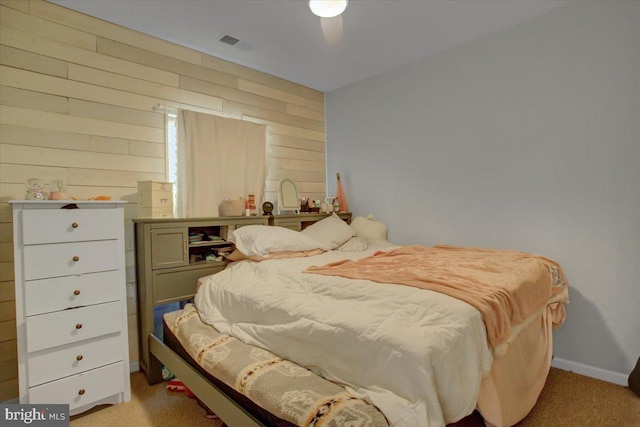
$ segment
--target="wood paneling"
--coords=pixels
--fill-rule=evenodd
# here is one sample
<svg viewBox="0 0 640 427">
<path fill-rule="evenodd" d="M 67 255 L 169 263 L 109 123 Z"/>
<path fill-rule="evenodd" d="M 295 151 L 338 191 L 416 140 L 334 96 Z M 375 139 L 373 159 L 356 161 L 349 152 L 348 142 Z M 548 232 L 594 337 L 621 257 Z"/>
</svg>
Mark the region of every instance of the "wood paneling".
<svg viewBox="0 0 640 427">
<path fill-rule="evenodd" d="M 280 146 L 272 145 L 271 150 L 271 157 L 290 159 L 306 160 L 310 160 L 320 162 L 325 162 L 325 153 L 322 151 L 316 151 L 304 149 L 292 148 Z"/>
<path fill-rule="evenodd" d="M 0 223 L 12 223 L 13 219 L 13 215 L 12 210 L 9 204 L 7 203 L 10 198 L 8 195 L 3 195 L 0 199 Z M 5 271 L 0 271 L 0 281 L 7 280 L 13 280 L 13 273 L 11 273 L 11 278 L 5 278 Z M 10 268 L 13 272 L 13 268 L 5 266 L 0 263 L 0 267 L 9 269 Z"/>
<path fill-rule="evenodd" d="M 244 116 L 250 116 L 297 127 L 307 129 L 323 132 L 324 130 L 324 123 L 319 121 L 304 118 L 283 113 L 232 101 L 225 100 L 223 103 L 223 111 L 233 113 Z"/>
<path fill-rule="evenodd" d="M 325 161 L 309 161 L 289 159 L 280 159 L 280 168 L 287 170 L 315 171 L 326 172 L 325 167 Z"/>
<path fill-rule="evenodd" d="M 69 114 L 69 102 L 68 98 L 64 97 L 10 87 L 0 86 L 0 104 L 10 106 L 20 107 L 56 113 Z"/>
<path fill-rule="evenodd" d="M 143 172 L 164 173 L 165 164 L 164 159 L 149 158 L 99 153 L 63 150 L 5 144 L 0 144 L 0 157 L 3 163 L 50 166 L 58 166 L 70 168 L 85 168 Z"/>
<path fill-rule="evenodd" d="M 109 137 L 141 140 L 160 143 L 164 141 L 164 129 L 159 129 L 103 120 L 53 113 L 37 110 L 6 106 L 0 106 L 0 124 L 5 124 L 17 126 L 32 127 L 77 133 Z"/>
<path fill-rule="evenodd" d="M 10 372 L 11 366 L 17 366 L 17 348 L 15 338 L 7 341 L 0 341 L 0 369 L 7 368 Z M 17 371 L 14 371 L 14 375 L 7 374 L 2 376 L 0 383 L 0 401 L 5 401 L 18 397 L 18 390 Z"/>
<path fill-rule="evenodd" d="M 106 170 L 70 168 L 68 175 L 68 181 L 69 185 L 99 186 L 107 181 L 110 186 L 127 187 L 131 188 L 133 192 L 137 192 L 137 182 L 149 180 L 160 181 L 164 180 L 164 173 L 153 173 L 133 171 L 124 171 L 116 170 L 108 171 Z"/>
<path fill-rule="evenodd" d="M 301 96 L 320 103 L 324 103 L 324 94 L 316 90 L 305 87 L 272 75 L 266 74 L 259 71 L 226 61 L 222 59 L 207 55 L 203 55 L 201 64 L 205 67 L 235 75 L 241 78 L 268 86 L 282 91 Z"/>
<path fill-rule="evenodd" d="M 0 7 L 0 25 L 6 26 L 12 28 L 31 34 L 58 41 L 68 45 L 74 46 L 92 51 L 96 51 L 96 41 L 97 37 L 95 35 L 80 31 L 61 25 L 30 15 L 24 13 L 20 13 L 9 8 Z"/>
<path fill-rule="evenodd" d="M 0 282 L 9 282 L 9 281 L 13 283 L 14 279 L 14 267 L 13 262 L 0 262 Z M 8 207 L 8 204 L 2 204 L 4 205 Z"/>
<path fill-rule="evenodd" d="M 67 76 L 67 62 L 55 59 L 2 45 L 0 48 L 0 63 L 20 69 L 28 70 L 43 74 L 66 78 Z"/>
<path fill-rule="evenodd" d="M 0 382 L 0 401 L 10 400 L 18 396 L 18 387 L 17 372 L 16 370 L 15 377 L 6 381 Z"/>
<path fill-rule="evenodd" d="M 93 135 L 80 134 L 61 131 L 54 131 L 50 129 L 40 129 L 28 127 L 5 125 L 0 125 L 0 141 L 6 144 L 45 147 L 79 151 L 86 151 L 99 153 L 122 154 L 129 154 L 131 141 L 125 139 L 111 138 Z"/>
<path fill-rule="evenodd" d="M 0 262 L 3 261 L 13 261 L 14 257 L 13 256 L 13 243 L 11 242 L 0 242 Z"/>
<path fill-rule="evenodd" d="M 54 40 L 48 39 L 8 27 L 2 26 L 0 30 L 0 38 L 5 45 L 30 52 L 52 57 L 72 63 L 96 68 L 146 80 L 169 86 L 178 86 L 178 75 L 138 64 L 132 63 L 73 46 Z"/>
<path fill-rule="evenodd" d="M 12 224 L 8 223 L 0 223 L 0 242 L 12 242 L 13 240 L 13 233 Z M 0 171 L 0 175 L 2 173 L 1 169 Z M 2 300 L 1 298 L 0 296 L 0 300 Z"/>
<path fill-rule="evenodd" d="M 15 340 L 17 335 L 16 326 L 16 320 L 9 320 L 0 322 L 0 342 L 11 340 Z"/>
<path fill-rule="evenodd" d="M 0 302 L 7 301 L 11 301 L 15 300 L 15 285 L 13 281 L 6 281 L 4 282 L 0 282 Z M 7 264 L 8 265 L 13 266 L 12 262 Z"/>
<path fill-rule="evenodd" d="M 186 76 L 182 76 L 180 80 L 180 88 L 200 93 L 204 93 L 230 101 L 235 101 L 258 107 L 264 108 L 269 110 L 286 112 L 286 104 L 280 101 L 258 95 L 253 94 L 225 86 L 200 80 Z"/>
<path fill-rule="evenodd" d="M 100 86 L 104 86 L 124 91 L 130 93 L 145 95 L 154 96 L 164 99 L 168 99 L 191 105 L 201 105 L 216 110 L 222 110 L 222 100 L 218 98 L 203 95 L 200 93 L 188 91 L 168 86 L 155 82 L 137 78 L 126 76 L 111 72 L 69 63 L 68 75 L 69 79 Z"/>
<path fill-rule="evenodd" d="M 0 5 L 4 6 L 21 11 L 21 12 L 28 13 L 29 11 L 29 5 L 28 1 L 22 0 L 0 0 Z"/>
<path fill-rule="evenodd" d="M 240 79 L 238 85 L 239 89 L 248 92 L 283 101 L 289 103 L 301 106 L 321 112 L 323 111 L 324 106 L 323 102 L 314 101 L 304 97 L 257 83 L 248 80 Z"/>
<path fill-rule="evenodd" d="M 6 301 L 4 302 L 0 302 L 0 322 L 15 320 L 15 301 Z M 13 262 L 9 262 L 5 263 L 4 262 L 1 264 L 13 266 Z"/>
<path fill-rule="evenodd" d="M 162 98 L 156 98 L 104 87 L 55 77 L 10 67 L 0 66 L 0 84 L 8 86 L 64 96 L 71 98 L 81 99 L 149 111 L 152 106 L 162 102 Z M 170 106 L 180 109 L 180 103 L 166 103 Z"/>
<path fill-rule="evenodd" d="M 88 117 L 115 122 L 132 124 L 162 129 L 162 134 L 164 137 L 165 117 L 164 113 L 151 112 L 138 110 L 130 108 L 109 105 L 105 104 L 74 99 L 69 99 L 69 114 L 77 116 Z"/>
<path fill-rule="evenodd" d="M 307 150 L 315 151 L 325 153 L 325 145 L 324 141 L 316 141 L 307 139 L 284 135 L 274 135 L 270 143 L 274 146 L 279 146 L 288 147 Z"/>
<path fill-rule="evenodd" d="M 155 38 L 40 0 L 0 0 L 0 314 L 0 402 L 17 396 L 13 253 L 12 212 L 7 200 L 24 198 L 26 179 L 37 177 L 48 183 L 55 178 L 67 181 L 69 197 L 86 198 L 105 195 L 130 202 L 125 207 L 126 276 L 128 295 L 135 298 L 135 262 L 131 219 L 137 216 L 137 180 L 165 180 L 165 115 L 153 109 L 157 104 L 176 109 L 181 108 L 269 125 L 269 151 L 266 198 L 275 202 L 278 180 L 291 177 L 297 183 L 301 197 L 324 198 L 326 183 L 324 116 L 324 94 L 289 81 Z M 130 353 L 132 362 L 138 358 L 135 305 L 130 304 Z"/>
<path fill-rule="evenodd" d="M 84 14 L 67 9 L 42 0 L 30 0 L 29 10 L 30 14 L 67 26 L 91 33 L 95 35 L 125 43 L 154 52 L 162 53 L 171 57 L 196 64 L 201 64 L 201 54 L 196 51 L 168 42 L 119 26 L 97 19 L 91 18 Z"/>
<path fill-rule="evenodd" d="M 16 353 L 15 354 L 16 346 L 16 340 L 11 340 L 7 341 L 0 342 L 0 362 L 3 362 L 11 360 L 17 360 Z"/>
<path fill-rule="evenodd" d="M 2 387 L 2 382 L 9 380 L 17 376 L 17 368 L 18 364 L 16 359 L 0 362 L 0 387 Z M 15 327 L 15 321 L 14 323 L 14 329 Z M 15 340 L 15 335 L 14 338 Z"/>
<path fill-rule="evenodd" d="M 310 119 L 324 122 L 324 112 L 313 109 L 306 108 L 298 105 L 292 104 L 287 104 L 286 108 L 286 112 L 289 114 L 305 117 Z"/>
<path fill-rule="evenodd" d="M 243 115 L 243 120 L 251 121 L 257 123 L 268 125 L 274 134 L 289 136 L 305 139 L 310 139 L 316 141 L 324 142 L 324 132 L 315 131 L 283 124 L 246 115 Z"/>
<path fill-rule="evenodd" d="M 150 157 L 165 158 L 166 154 L 166 149 L 165 144 L 152 143 L 144 141 L 129 141 L 128 148 L 129 146 L 128 154 L 136 156 Z"/>
<path fill-rule="evenodd" d="M 234 88 L 237 88 L 238 77 L 234 75 L 206 68 L 160 54 L 152 52 L 129 45 L 100 37 L 98 39 L 97 52 L 136 63 L 173 72 L 183 76 L 193 77 L 193 78 Z"/>
</svg>

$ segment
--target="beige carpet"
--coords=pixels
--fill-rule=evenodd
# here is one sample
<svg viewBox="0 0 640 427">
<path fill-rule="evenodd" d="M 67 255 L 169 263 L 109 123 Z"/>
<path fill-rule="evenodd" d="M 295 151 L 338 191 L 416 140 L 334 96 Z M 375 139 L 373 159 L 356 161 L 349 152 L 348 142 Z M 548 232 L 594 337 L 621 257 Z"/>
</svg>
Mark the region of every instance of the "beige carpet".
<svg viewBox="0 0 640 427">
<path fill-rule="evenodd" d="M 606 382 L 561 370 L 552 368 L 538 403 L 527 417 L 519 423 L 518 427 L 550 426 L 557 427 L 635 427 L 640 426 L 640 397 L 636 396 L 630 389 Z"/>
<path fill-rule="evenodd" d="M 516 426 L 520 427 L 631 427 L 640 426 L 640 398 L 627 388 L 564 371 L 552 368 L 548 380 L 537 405 L 527 417 Z M 192 399 L 186 397 L 184 393 L 167 391 L 164 384 L 148 386 L 144 375 L 138 372 L 131 375 L 132 387 L 132 400 L 124 404 L 112 406 L 102 406 L 80 415 L 72 417 L 70 425 L 74 427 L 96 426 L 123 427 L 128 426 L 145 427 L 159 426 L 220 427 L 222 423 L 205 417 L 206 412 Z M 484 427 L 481 417 L 475 413 L 461 422 L 455 424 L 456 427 Z"/>
<path fill-rule="evenodd" d="M 196 400 L 186 397 L 185 393 L 166 390 L 165 383 L 149 386 L 143 373 L 137 372 L 131 375 L 131 385 L 132 397 L 130 402 L 117 405 L 102 405 L 82 414 L 72 417 L 70 425 L 74 427 L 151 427 L 156 426 L 179 427 L 220 427 L 223 423 L 219 420 L 213 420 L 206 418 L 206 411 L 197 404 Z"/>
</svg>

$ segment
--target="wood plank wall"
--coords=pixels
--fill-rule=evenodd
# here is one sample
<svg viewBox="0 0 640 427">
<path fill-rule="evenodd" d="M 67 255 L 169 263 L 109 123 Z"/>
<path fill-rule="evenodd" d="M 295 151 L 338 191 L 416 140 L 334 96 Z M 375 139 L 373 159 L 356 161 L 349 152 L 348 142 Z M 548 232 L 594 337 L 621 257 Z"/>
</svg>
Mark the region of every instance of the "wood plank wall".
<svg viewBox="0 0 640 427">
<path fill-rule="evenodd" d="M 81 14 L 41 0 L 0 0 L 0 402 L 17 397 L 17 376 L 12 228 L 12 215 L 7 200 L 24 198 L 24 181 L 35 176 L 43 180 L 62 179 L 68 182 L 68 194 L 82 199 L 104 194 L 131 202 L 125 209 L 130 349 L 131 361 L 138 361 L 133 230 L 130 220 L 137 215 L 137 180 L 165 180 L 165 114 L 152 111 L 152 107 L 159 104 L 267 124 L 271 130 L 266 199 L 275 201 L 277 181 L 286 177 L 296 181 L 302 197 L 321 198 L 326 196 L 324 114 L 324 94 L 282 79 Z"/>
</svg>

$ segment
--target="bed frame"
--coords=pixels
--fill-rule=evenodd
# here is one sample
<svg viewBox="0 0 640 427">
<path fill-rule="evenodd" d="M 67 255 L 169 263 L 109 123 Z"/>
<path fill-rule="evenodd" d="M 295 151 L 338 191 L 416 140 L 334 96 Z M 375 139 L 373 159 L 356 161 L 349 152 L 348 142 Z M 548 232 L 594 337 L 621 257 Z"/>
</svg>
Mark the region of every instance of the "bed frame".
<svg viewBox="0 0 640 427">
<path fill-rule="evenodd" d="M 248 225 L 274 225 L 300 230 L 330 215 L 328 214 L 304 214 L 249 217 L 171 219 L 135 219 L 136 263 L 140 349 L 140 367 L 145 372 L 149 385 L 162 382 L 162 364 L 174 374 L 208 407 L 230 427 L 267 426 L 212 383 L 158 338 L 155 334 L 154 308 L 173 302 L 188 301 L 195 296 L 198 278 L 221 271 L 228 264 L 223 261 L 206 262 L 194 259 L 192 255 L 206 247 L 206 243 L 195 244 L 189 243 L 189 232 L 209 230 L 225 237 L 235 228 Z M 349 224 L 351 220 L 351 213 L 343 212 L 338 215 Z"/>
<path fill-rule="evenodd" d="M 140 367 L 145 373 L 150 385 L 162 382 L 162 364 L 180 378 L 191 391 L 229 427 L 272 426 L 271 422 L 238 403 L 232 396 L 221 389 L 179 355 L 180 349 L 173 350 L 155 335 L 154 308 L 168 303 L 191 300 L 196 294 L 198 278 L 220 271 L 226 266 L 226 262 L 191 262 L 190 256 L 192 249 L 189 243 L 189 230 L 212 227 L 223 236 L 235 228 L 251 224 L 275 225 L 300 230 L 328 216 L 328 214 L 298 214 L 267 217 L 203 218 L 199 219 L 135 219 L 136 259 L 140 348 Z M 537 315 L 510 346 L 510 351 L 494 362 L 489 376 L 483 380 L 477 408 L 487 423 L 498 425 L 512 425 L 522 420 L 534 406 L 541 391 L 548 373 L 553 352 L 552 324 L 561 324 L 564 319 L 564 309 L 562 304 L 549 304 L 544 312 Z M 512 388 L 529 390 L 523 395 L 518 397 L 520 404 L 513 408 L 508 398 L 503 402 L 502 397 L 510 396 Z M 526 375 L 511 375 L 514 360 L 530 369 Z M 351 213 L 339 213 L 340 217 L 348 223 L 351 219 Z M 466 418 L 459 421 L 460 425 L 470 425 Z M 535 351 L 531 351 L 532 341 Z M 535 372 L 529 372 L 532 366 Z"/>
</svg>

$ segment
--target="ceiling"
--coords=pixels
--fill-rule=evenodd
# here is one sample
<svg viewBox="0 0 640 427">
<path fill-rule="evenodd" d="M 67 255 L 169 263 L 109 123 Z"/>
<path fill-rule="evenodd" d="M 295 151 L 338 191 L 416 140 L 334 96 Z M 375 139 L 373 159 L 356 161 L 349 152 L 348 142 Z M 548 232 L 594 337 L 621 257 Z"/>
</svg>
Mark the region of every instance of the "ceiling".
<svg viewBox="0 0 640 427">
<path fill-rule="evenodd" d="M 568 1 L 540 0 L 351 0 L 343 16 L 343 36 L 341 41 L 330 45 L 325 41 L 321 28 L 320 19 L 311 13 L 305 0 L 49 0 L 59 5 L 218 57 L 275 75 L 324 92 L 328 92 L 503 28 L 508 27 L 548 12 L 562 5 Z M 229 35 L 241 41 L 235 48 L 217 41 L 224 35 Z"/>
</svg>

